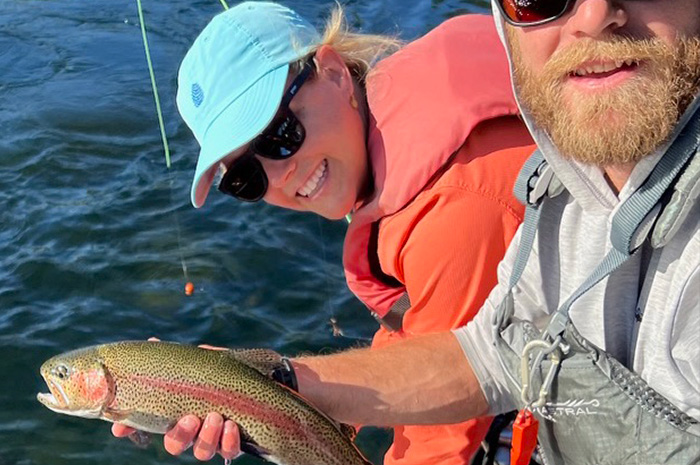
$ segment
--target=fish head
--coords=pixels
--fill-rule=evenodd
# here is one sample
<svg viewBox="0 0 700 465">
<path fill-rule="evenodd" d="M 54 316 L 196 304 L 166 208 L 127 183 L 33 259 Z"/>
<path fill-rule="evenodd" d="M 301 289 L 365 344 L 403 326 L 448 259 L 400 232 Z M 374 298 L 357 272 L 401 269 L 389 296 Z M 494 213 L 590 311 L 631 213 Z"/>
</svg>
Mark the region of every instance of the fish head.
<svg viewBox="0 0 700 465">
<path fill-rule="evenodd" d="M 87 418 L 100 418 L 104 409 L 109 405 L 114 395 L 114 386 L 111 376 L 101 361 L 96 348 L 88 348 L 65 353 L 54 357 L 48 360 L 42 365 L 40 372 L 46 383 L 50 393 L 37 393 L 37 399 L 48 408 L 59 413 Z"/>
</svg>

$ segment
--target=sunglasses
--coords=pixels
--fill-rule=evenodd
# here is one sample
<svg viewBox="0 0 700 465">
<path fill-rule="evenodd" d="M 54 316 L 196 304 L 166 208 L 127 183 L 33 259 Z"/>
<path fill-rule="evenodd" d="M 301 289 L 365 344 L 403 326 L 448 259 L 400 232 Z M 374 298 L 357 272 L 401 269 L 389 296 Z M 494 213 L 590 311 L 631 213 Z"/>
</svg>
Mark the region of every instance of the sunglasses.
<svg viewBox="0 0 700 465">
<path fill-rule="evenodd" d="M 268 188 L 268 179 L 261 162 L 255 155 L 274 160 L 282 160 L 291 157 L 299 150 L 305 139 L 305 128 L 289 107 L 291 101 L 313 70 L 313 63 L 311 59 L 305 62 L 302 70 L 286 91 L 281 101 L 278 111 L 270 124 L 257 136 L 251 141 L 246 152 L 235 160 L 226 170 L 218 187 L 219 191 L 243 201 L 256 202 L 263 198 Z"/>
<path fill-rule="evenodd" d="M 497 0 L 497 4 L 506 21 L 512 25 L 522 27 L 534 26 L 544 24 L 555 20 L 561 17 L 568 12 L 575 3 L 575 0 Z"/>
</svg>

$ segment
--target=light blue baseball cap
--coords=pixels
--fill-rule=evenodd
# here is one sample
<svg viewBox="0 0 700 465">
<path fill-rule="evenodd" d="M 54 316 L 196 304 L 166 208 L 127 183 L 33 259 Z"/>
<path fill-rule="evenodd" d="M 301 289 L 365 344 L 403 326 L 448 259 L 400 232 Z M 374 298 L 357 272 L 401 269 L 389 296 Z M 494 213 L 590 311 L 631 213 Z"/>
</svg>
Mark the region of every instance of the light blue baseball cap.
<svg viewBox="0 0 700 465">
<path fill-rule="evenodd" d="M 275 3 L 263 2 L 244 2 L 214 17 L 196 39 L 181 64 L 178 77 L 177 106 L 183 118 L 194 134 L 201 147 L 191 190 L 191 202 L 197 209 L 203 205 L 217 172 L 220 161 L 231 152 L 248 143 L 271 122 L 279 106 L 286 84 L 290 64 L 307 55 L 322 39 L 313 26 L 291 9 Z"/>
</svg>

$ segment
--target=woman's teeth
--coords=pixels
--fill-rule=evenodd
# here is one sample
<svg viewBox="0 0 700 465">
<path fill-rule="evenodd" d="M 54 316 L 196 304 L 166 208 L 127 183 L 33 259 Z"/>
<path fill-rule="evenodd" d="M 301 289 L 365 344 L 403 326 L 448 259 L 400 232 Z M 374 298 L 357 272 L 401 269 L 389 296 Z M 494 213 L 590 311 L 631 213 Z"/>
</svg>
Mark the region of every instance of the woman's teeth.
<svg viewBox="0 0 700 465">
<path fill-rule="evenodd" d="M 323 160 L 323 161 L 316 170 L 310 177 L 302 188 L 297 191 L 298 195 L 306 197 L 310 197 L 317 192 L 322 185 L 324 180 L 327 176 L 327 160 Z"/>
</svg>

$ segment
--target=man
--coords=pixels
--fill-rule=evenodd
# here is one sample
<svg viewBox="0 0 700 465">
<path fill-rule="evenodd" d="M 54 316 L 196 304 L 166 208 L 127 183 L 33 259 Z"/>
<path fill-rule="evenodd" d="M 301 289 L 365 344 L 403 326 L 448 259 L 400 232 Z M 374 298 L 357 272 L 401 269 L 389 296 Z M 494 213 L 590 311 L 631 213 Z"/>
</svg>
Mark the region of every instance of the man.
<svg viewBox="0 0 700 465">
<path fill-rule="evenodd" d="M 445 423 L 518 409 L 536 413 L 542 454 L 547 463 L 698 463 L 700 455 L 700 204 L 692 201 L 698 195 L 698 143 L 700 139 L 700 0 L 632 1 L 590 0 L 500 0 L 493 8 L 512 60 L 515 87 L 523 112 L 546 163 L 536 160 L 519 187 L 528 202 L 531 219 L 520 229 L 499 268 L 499 282 L 475 320 L 462 329 L 419 337 L 375 351 L 357 350 L 330 356 L 293 359 L 299 392 L 338 421 L 378 425 Z M 237 453 L 237 432 L 229 424 L 223 437 L 221 416 L 209 416 L 195 443 L 198 458 L 212 457 L 220 443 L 226 456 Z M 176 427 L 170 434 L 170 452 L 183 452 L 198 431 L 198 423 L 194 428 Z"/>
</svg>

